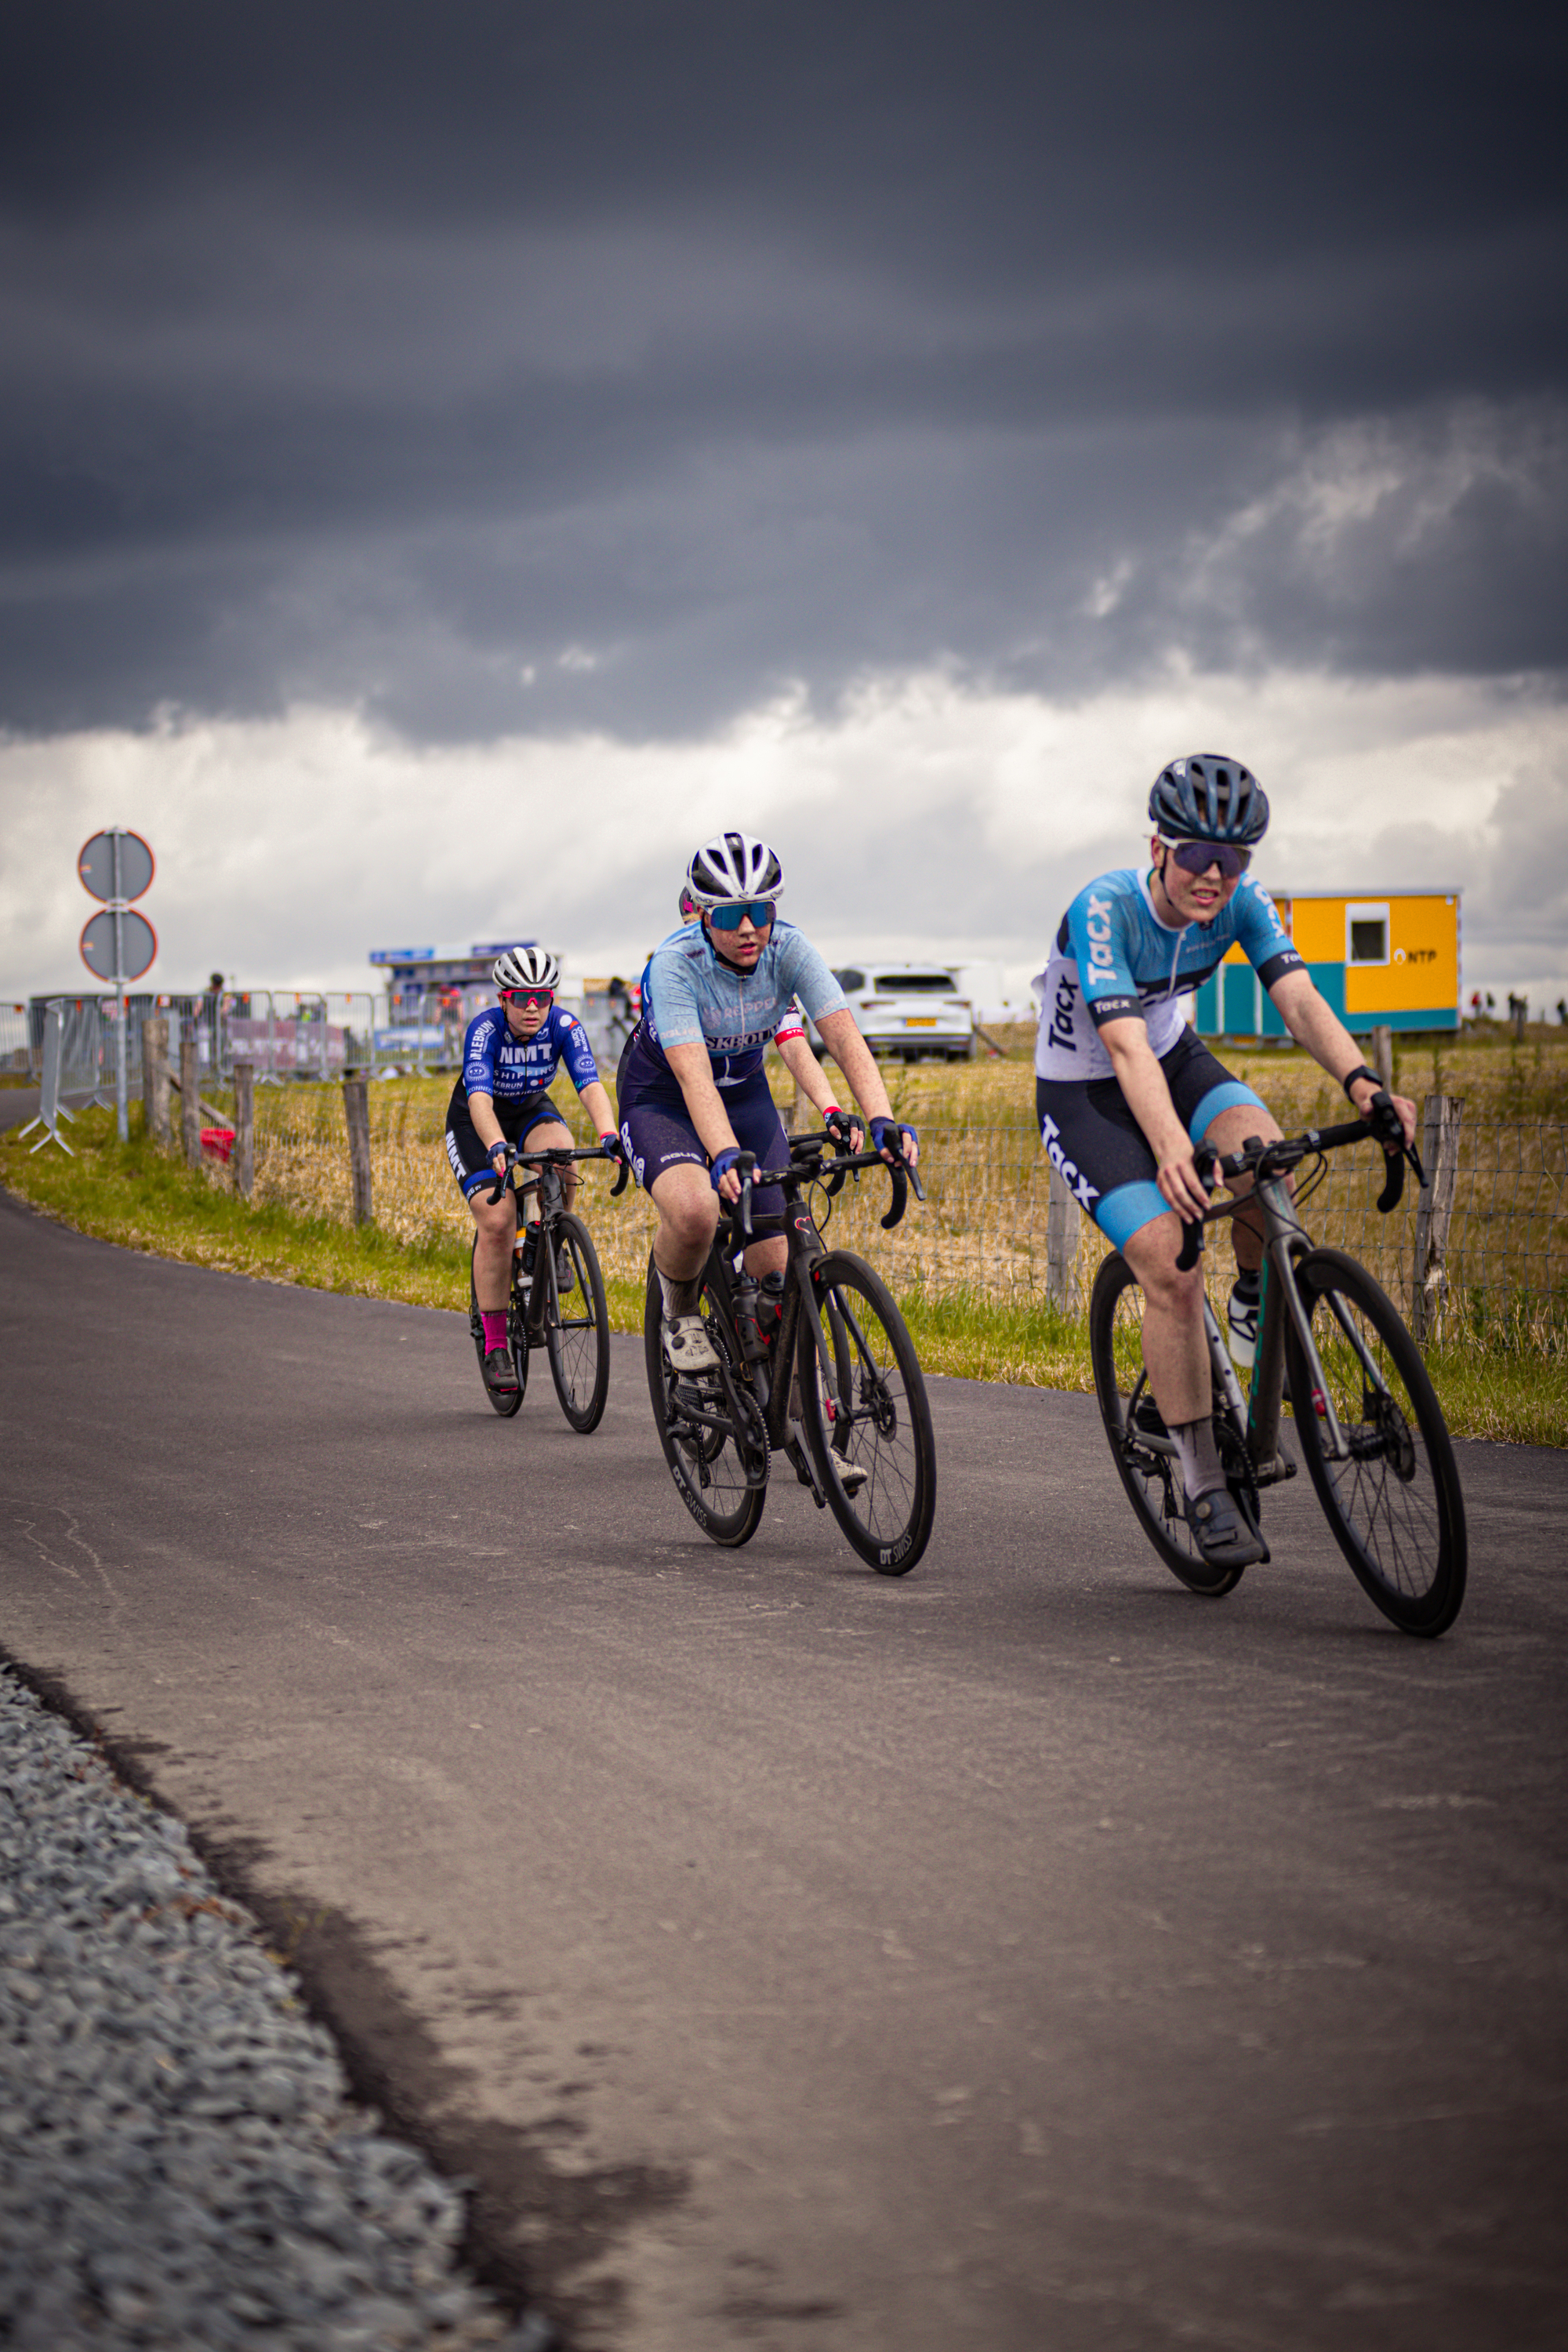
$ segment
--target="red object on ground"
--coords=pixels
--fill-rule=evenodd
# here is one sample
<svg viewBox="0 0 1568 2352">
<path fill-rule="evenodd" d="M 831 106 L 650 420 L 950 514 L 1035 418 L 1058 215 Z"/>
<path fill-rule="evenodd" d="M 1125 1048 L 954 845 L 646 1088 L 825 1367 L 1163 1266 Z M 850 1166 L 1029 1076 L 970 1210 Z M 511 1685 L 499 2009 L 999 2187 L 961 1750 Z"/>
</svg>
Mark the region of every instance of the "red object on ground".
<svg viewBox="0 0 1568 2352">
<path fill-rule="evenodd" d="M 200 1130 L 200 1141 L 204 1150 L 226 1163 L 230 1159 L 235 1140 L 235 1130 L 225 1128 L 206 1128 Z"/>
</svg>

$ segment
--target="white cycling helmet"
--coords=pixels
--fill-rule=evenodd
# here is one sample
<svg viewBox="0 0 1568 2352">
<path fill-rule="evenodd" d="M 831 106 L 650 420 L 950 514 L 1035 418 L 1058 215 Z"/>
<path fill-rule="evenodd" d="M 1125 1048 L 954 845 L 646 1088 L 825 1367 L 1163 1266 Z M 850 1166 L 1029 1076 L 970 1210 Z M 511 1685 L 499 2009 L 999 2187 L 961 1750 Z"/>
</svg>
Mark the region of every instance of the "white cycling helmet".
<svg viewBox="0 0 1568 2352">
<path fill-rule="evenodd" d="M 710 839 L 693 856 L 687 872 L 688 889 L 694 909 L 701 911 L 736 900 L 776 899 L 784 888 L 784 872 L 777 856 L 766 843 L 743 833 L 727 832 Z"/>
<path fill-rule="evenodd" d="M 555 990 L 559 982 L 561 967 L 558 958 L 548 950 L 536 946 L 511 948 L 502 952 L 492 968 L 492 979 L 498 990 L 504 992 L 518 989 Z"/>
</svg>

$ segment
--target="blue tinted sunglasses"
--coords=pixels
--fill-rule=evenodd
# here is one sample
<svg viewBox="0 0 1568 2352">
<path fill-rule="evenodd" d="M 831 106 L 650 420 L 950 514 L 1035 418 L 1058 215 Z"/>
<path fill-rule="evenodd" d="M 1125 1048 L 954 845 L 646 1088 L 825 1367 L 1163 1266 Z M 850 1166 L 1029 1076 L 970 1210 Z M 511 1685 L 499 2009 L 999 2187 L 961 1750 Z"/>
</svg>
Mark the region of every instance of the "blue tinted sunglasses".
<svg viewBox="0 0 1568 2352">
<path fill-rule="evenodd" d="M 1172 853 L 1177 866 L 1186 873 L 1195 876 L 1205 874 L 1216 863 L 1225 880 L 1235 881 L 1249 866 L 1252 853 L 1250 848 L 1196 841 L 1170 842 L 1161 835 L 1162 842 Z"/>
<path fill-rule="evenodd" d="M 744 902 L 731 902 L 710 909 L 710 919 L 715 929 L 723 931 L 736 931 L 743 920 L 748 920 L 758 929 L 769 927 L 773 920 L 775 909 L 773 902 L 765 898 Z"/>
</svg>

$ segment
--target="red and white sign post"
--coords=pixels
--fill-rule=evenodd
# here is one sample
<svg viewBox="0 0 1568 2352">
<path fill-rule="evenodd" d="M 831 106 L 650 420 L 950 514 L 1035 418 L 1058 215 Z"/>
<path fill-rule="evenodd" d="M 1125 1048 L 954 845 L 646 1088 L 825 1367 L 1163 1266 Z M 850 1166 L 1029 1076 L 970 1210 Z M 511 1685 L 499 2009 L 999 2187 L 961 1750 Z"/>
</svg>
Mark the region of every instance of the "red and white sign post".
<svg viewBox="0 0 1568 2352">
<path fill-rule="evenodd" d="M 79 875 L 86 890 L 106 904 L 84 927 L 79 947 L 89 971 L 116 987 L 116 1105 L 118 1135 L 122 1142 L 128 1139 L 126 983 L 145 974 L 157 954 L 157 940 L 152 924 L 131 906 L 149 887 L 155 872 L 153 852 L 141 836 L 124 828 L 115 827 L 98 833 L 85 844 L 79 856 Z"/>
</svg>

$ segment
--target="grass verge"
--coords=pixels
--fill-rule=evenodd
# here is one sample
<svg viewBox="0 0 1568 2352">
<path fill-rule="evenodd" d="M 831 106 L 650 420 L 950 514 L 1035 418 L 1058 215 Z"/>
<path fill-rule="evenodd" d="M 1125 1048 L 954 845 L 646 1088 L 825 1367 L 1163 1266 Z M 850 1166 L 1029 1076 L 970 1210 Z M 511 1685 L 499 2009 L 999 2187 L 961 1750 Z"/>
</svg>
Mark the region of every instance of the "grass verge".
<svg viewBox="0 0 1568 2352">
<path fill-rule="evenodd" d="M 51 1146 L 36 1154 L 11 1131 L 0 1138 L 0 1175 L 9 1191 L 75 1230 L 128 1247 L 251 1277 L 447 1309 L 467 1307 L 468 1253 L 460 1236 L 438 1232 L 418 1242 L 400 1242 L 376 1226 L 356 1228 L 269 1203 L 254 1208 L 237 1198 L 224 1173 L 193 1170 L 146 1142 L 136 1106 L 128 1144 L 118 1143 L 108 1110 L 80 1112 L 69 1133 L 76 1156 L 68 1160 Z M 1037 1299 L 994 1302 L 959 1290 L 932 1294 L 915 1285 L 900 1298 L 925 1370 L 958 1377 L 1084 1391 L 1092 1390 L 1086 1327 Z M 1562 1447 L 1568 1444 L 1568 1359 L 1503 1328 L 1487 1341 L 1431 1349 L 1426 1360 L 1451 1430 L 1456 1436 Z M 638 1281 L 610 1276 L 606 1289 L 613 1329 L 637 1333 L 642 1326 L 643 1289 Z"/>
</svg>

